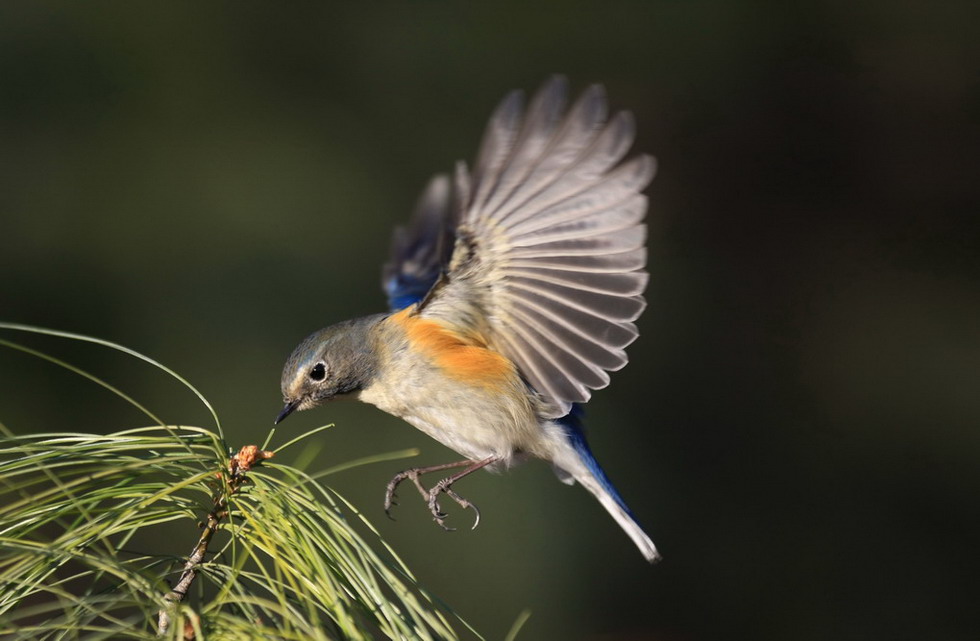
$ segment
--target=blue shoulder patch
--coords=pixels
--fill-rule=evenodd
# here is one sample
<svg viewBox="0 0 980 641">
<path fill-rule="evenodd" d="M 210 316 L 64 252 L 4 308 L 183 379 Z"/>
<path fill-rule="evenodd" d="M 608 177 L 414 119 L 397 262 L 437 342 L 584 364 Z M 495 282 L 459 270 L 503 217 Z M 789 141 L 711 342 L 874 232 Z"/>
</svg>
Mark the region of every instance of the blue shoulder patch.
<svg viewBox="0 0 980 641">
<path fill-rule="evenodd" d="M 388 301 L 389 310 L 393 312 L 399 311 L 412 305 L 421 302 L 438 278 L 439 272 L 437 271 L 430 277 L 422 278 L 415 274 L 411 275 L 400 273 L 390 277 L 384 284 L 384 288 Z"/>
</svg>

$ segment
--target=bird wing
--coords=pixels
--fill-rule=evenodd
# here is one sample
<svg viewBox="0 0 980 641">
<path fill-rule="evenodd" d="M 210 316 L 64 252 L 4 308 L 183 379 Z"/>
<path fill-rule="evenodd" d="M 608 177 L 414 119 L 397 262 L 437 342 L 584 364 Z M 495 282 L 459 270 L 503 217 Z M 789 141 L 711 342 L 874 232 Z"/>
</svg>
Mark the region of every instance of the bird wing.
<svg viewBox="0 0 980 641">
<path fill-rule="evenodd" d="M 447 270 L 420 304 L 417 313 L 480 333 L 489 344 L 515 362 L 526 381 L 550 404 L 553 417 L 567 414 L 573 403 L 588 401 L 592 391 L 607 386 L 610 372 L 622 368 L 628 360 L 624 350 L 639 334 L 633 322 L 646 306 L 641 294 L 647 284 L 644 216 L 648 202 L 641 192 L 655 175 L 655 159 L 643 154 L 622 162 L 634 139 L 634 122 L 629 112 L 619 112 L 608 120 L 604 89 L 596 84 L 585 91 L 566 113 L 567 82 L 561 77 L 553 77 L 536 94 L 525 113 L 522 94 L 514 91 L 501 102 L 488 124 L 472 175 L 460 163 L 453 184 L 456 213 L 455 244 Z"/>
<path fill-rule="evenodd" d="M 451 204 L 451 183 L 448 175 L 440 174 L 432 178 L 419 199 L 408 225 L 396 227 L 393 235 L 389 260 L 384 266 L 382 272 L 382 284 L 391 311 L 398 311 L 423 300 L 446 267 L 454 244 L 455 221 Z"/>
</svg>

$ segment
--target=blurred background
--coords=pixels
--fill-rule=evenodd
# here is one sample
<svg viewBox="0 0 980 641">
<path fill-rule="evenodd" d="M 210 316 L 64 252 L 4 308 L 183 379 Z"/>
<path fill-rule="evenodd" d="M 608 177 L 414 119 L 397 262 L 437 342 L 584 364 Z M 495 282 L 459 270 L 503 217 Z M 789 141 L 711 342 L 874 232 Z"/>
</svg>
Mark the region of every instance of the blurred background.
<svg viewBox="0 0 980 641">
<path fill-rule="evenodd" d="M 531 463 L 502 476 L 479 475 L 458 489 L 483 508 L 483 524 L 468 532 L 469 515 L 453 512 L 461 531 L 444 534 L 408 491 L 392 523 L 380 509 L 385 482 L 400 468 L 455 460 L 453 454 L 401 422 L 365 405 L 338 404 L 289 418 L 273 444 L 320 424 L 337 423 L 300 455 L 314 471 L 361 456 L 418 446 L 421 456 L 337 474 L 329 483 L 361 508 L 427 585 L 490 639 L 500 639 L 524 607 L 534 612 L 520 639 L 977 639 L 980 559 L 980 313 L 979 262 L 980 44 L 976 3 L 778 3 L 709 1 L 456 6 L 432 2 L 377 7 L 242 3 L 0 4 L 0 319 L 95 335 L 130 346 L 176 369 L 214 402 L 232 445 L 263 441 L 280 406 L 279 375 L 284 359 L 303 336 L 335 321 L 384 309 L 378 278 L 392 227 L 404 219 L 428 176 L 474 156 L 484 122 L 497 101 L 513 87 L 532 90 L 554 71 L 568 74 L 575 89 L 604 82 L 614 107 L 633 110 L 639 131 L 636 149 L 657 155 L 661 167 L 650 193 L 650 300 L 628 366 L 587 407 L 593 449 L 662 551 L 665 561 L 651 568 L 587 492 L 558 483 L 547 466 Z M 148 420 L 101 389 L 36 359 L 8 350 L 0 352 L 0 420 L 15 432 L 117 430 Z M 68 359 L 116 383 L 172 423 L 209 425 L 208 415 L 190 394 L 152 369 L 100 349 L 3 333 Z M 197 535 L 174 531 L 179 555 Z"/>
</svg>

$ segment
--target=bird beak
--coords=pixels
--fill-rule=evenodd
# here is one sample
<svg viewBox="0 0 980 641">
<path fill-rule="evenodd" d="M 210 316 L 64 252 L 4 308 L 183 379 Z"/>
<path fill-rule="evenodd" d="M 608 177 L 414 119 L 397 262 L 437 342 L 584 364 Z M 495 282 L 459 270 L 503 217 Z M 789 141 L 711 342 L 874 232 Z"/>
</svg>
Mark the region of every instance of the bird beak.
<svg viewBox="0 0 980 641">
<path fill-rule="evenodd" d="M 282 410 L 276 418 L 274 422 L 277 425 L 293 412 L 296 410 L 299 404 L 299 401 L 293 401 L 285 404 L 284 408 Z"/>
</svg>

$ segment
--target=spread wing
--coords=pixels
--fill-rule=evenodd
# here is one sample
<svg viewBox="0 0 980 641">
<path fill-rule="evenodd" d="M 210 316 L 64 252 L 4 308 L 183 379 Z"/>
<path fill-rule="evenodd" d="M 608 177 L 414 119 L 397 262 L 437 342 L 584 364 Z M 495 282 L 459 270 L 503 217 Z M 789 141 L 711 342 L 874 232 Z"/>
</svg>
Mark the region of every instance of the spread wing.
<svg viewBox="0 0 980 641">
<path fill-rule="evenodd" d="M 646 306 L 641 294 L 647 284 L 644 216 L 648 202 L 641 193 L 656 172 L 653 157 L 641 155 L 622 161 L 635 138 L 632 115 L 622 111 L 608 120 L 604 90 L 598 85 L 588 88 L 566 113 L 566 80 L 554 76 L 536 94 L 525 113 L 522 94 L 516 91 L 503 100 L 490 119 L 472 175 L 460 164 L 453 183 L 457 221 L 454 248 L 445 278 L 436 283 L 419 310 L 421 314 L 481 332 L 490 344 L 513 360 L 528 383 L 554 407 L 553 416 L 567 415 L 572 403 L 588 401 L 593 390 L 607 386 L 610 372 L 621 368 L 628 362 L 624 348 L 638 336 L 634 322 Z"/>
</svg>

